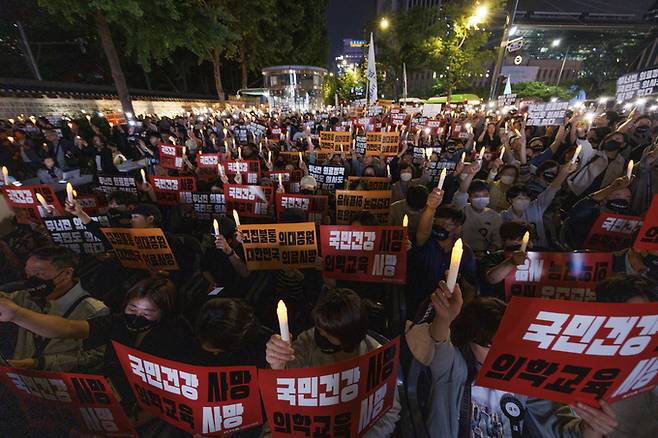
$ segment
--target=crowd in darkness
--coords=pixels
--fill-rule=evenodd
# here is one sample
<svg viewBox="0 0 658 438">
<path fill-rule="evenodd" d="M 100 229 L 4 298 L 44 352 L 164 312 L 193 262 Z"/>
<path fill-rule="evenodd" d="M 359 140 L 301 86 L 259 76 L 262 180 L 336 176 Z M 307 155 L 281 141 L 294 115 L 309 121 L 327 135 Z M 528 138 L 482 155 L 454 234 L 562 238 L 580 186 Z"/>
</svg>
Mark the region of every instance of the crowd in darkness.
<svg viewBox="0 0 658 438">
<path fill-rule="evenodd" d="M 251 365 L 274 369 L 322 366 L 360 356 L 380 347 L 383 339 L 403 335 L 402 369 L 419 362 L 430 374 L 425 419 L 430 437 L 522 436 L 499 411 L 500 391 L 473 385 L 506 309 L 505 277 L 528 258 L 527 250 L 561 252 L 586 251 L 588 232 L 602 213 L 644 217 L 658 188 L 658 117 L 641 109 L 602 104 L 595 108 L 574 107 L 556 126 L 528 126 L 521 111 L 481 106 L 447 106 L 435 117 L 440 128 L 425 129 L 410 113 L 399 126 L 389 108 L 367 117 L 336 108 L 310 112 L 271 110 L 265 107 L 227 108 L 221 111 L 186 112 L 176 116 L 140 115 L 111 123 L 96 112 L 58 120 L 35 117 L 0 120 L 0 164 L 8 170 L 3 184 L 39 184 L 60 187 L 69 173 L 89 178 L 75 188 L 79 195 L 98 193 L 99 176 L 135 175 L 137 191 L 102 193 L 102 210 L 114 227 L 161 228 L 180 268 L 176 271 L 126 269 L 111 252 L 85 256 L 52 242 L 42 222 L 7 224 L 0 243 L 0 352 L 12 368 L 105 375 L 114 384 L 123 407 L 142 436 L 185 436 L 181 431 L 140 411 L 110 341 L 114 341 L 162 358 L 203 366 Z M 221 218 L 219 233 L 214 234 L 211 221 L 188 217 L 178 205 L 159 204 L 155 188 L 135 170 L 125 173 L 124 166 L 136 162 L 150 176 L 193 176 L 198 192 L 223 193 L 226 184 L 249 184 L 308 195 L 328 195 L 329 209 L 314 221 L 318 225 L 336 224 L 336 193 L 308 172 L 311 165 L 334 166 L 347 176 L 389 178 L 391 196 L 387 223 L 368 210 L 355 211 L 348 222 L 355 226 L 408 224 L 406 284 L 397 286 L 324 278 L 320 255 L 312 268 L 250 271 L 246 260 L 242 232 L 229 211 Z M 658 437 L 658 391 L 654 389 L 614 404 L 568 406 L 515 394 L 525 411 L 521 427 L 524 436 Z M 658 252 L 629 247 L 614 251 L 611 275 L 597 284 L 596 301 L 612 303 L 654 302 L 658 297 Z M 365 154 L 353 145 L 327 152 L 318 142 L 322 131 L 348 132 L 352 141 L 367 131 L 400 131 L 398 152 Z M 243 175 L 218 172 L 208 179 L 198 161 L 199 154 L 217 154 L 227 161 L 258 161 L 261 171 L 256 182 L 243 181 Z M 3 436 L 14 436 L 29 419 L 0 387 L 0 426 Z M 81 202 L 57 191 L 67 216 L 78 218 L 88 233 L 105 240 L 99 225 Z M 399 435 L 401 406 L 396 397 L 392 407 L 366 434 L 369 438 Z M 274 210 L 257 218 L 241 218 L 243 223 L 306 223 L 307 211 L 289 207 L 279 217 Z M 456 288 L 446 286 L 452 248 L 459 237 L 465 245 Z M 181 165 L 176 169 L 162 167 L 161 145 L 184 145 Z M 280 299 L 287 304 L 292 342 L 280 337 L 275 308 Z M 299 172 L 298 186 L 282 185 L 269 172 Z M 268 435 L 268 425 L 232 435 L 240 437 Z M 344 189 L 370 190 L 367 177 Z M 521 246 L 526 232 L 531 237 L 526 249 Z M 442 169 L 446 170 L 445 182 L 438 188 Z M 44 216 L 56 214 L 45 208 Z"/>
</svg>

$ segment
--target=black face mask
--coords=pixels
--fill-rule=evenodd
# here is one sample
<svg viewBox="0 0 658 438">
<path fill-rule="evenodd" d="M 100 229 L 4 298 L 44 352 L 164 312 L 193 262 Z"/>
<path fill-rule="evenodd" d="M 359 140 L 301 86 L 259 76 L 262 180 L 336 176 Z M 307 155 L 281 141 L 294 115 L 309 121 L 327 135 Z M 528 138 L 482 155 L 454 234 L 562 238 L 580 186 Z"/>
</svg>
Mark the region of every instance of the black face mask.
<svg viewBox="0 0 658 438">
<path fill-rule="evenodd" d="M 48 296 L 55 288 L 54 279 L 45 280 L 38 277 L 31 276 L 27 278 L 24 282 L 24 288 L 30 295 L 34 297 L 41 298 Z"/>
<path fill-rule="evenodd" d="M 614 199 L 606 201 L 606 208 L 609 210 L 619 214 L 627 214 L 630 209 L 630 202 L 626 200 L 622 199 Z"/>
<path fill-rule="evenodd" d="M 549 182 L 551 182 L 556 178 L 557 174 L 558 173 L 552 172 L 545 172 L 543 175 L 544 179 Z"/>
<path fill-rule="evenodd" d="M 649 132 L 650 128 L 649 126 L 643 126 L 640 126 L 635 129 L 635 133 L 642 135 L 643 135 Z"/>
<path fill-rule="evenodd" d="M 136 333 L 142 333 L 147 331 L 157 325 L 158 321 L 150 320 L 140 315 L 132 314 L 124 314 L 124 319 L 126 327 L 129 331 Z"/>
<path fill-rule="evenodd" d="M 319 330 L 316 327 L 314 330 L 314 339 L 316 344 L 322 353 L 327 354 L 333 354 L 342 351 L 342 347 L 339 345 L 335 345 L 330 342 L 326 337 L 320 334 Z"/>
<path fill-rule="evenodd" d="M 444 228 L 440 226 L 435 225 L 432 229 L 432 233 L 436 238 L 436 239 L 440 241 L 444 241 L 448 239 L 449 237 L 449 231 L 448 231 Z"/>
<path fill-rule="evenodd" d="M 311 189 L 301 189 L 300 192 L 300 194 L 309 195 L 314 195 L 315 191 Z"/>
<path fill-rule="evenodd" d="M 601 145 L 601 149 L 607 151 L 615 151 L 621 148 L 622 144 L 621 143 L 614 140 L 608 140 L 608 141 L 604 143 Z"/>
<path fill-rule="evenodd" d="M 452 147 L 448 147 L 447 149 L 446 147 L 446 152 L 449 154 L 454 154 L 456 152 L 456 148 Z"/>
</svg>

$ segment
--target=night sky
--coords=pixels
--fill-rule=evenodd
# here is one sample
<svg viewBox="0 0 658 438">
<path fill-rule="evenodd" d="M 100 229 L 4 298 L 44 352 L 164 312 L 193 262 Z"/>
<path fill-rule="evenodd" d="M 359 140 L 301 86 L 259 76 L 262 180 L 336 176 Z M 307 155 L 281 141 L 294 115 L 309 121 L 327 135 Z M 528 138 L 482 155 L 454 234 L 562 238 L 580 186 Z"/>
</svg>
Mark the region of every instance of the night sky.
<svg viewBox="0 0 658 438">
<path fill-rule="evenodd" d="M 376 0 L 330 0 L 327 12 L 327 26 L 330 45 L 329 58 L 326 65 L 331 68 L 333 59 L 342 51 L 342 38 L 349 38 L 359 39 L 367 37 L 364 33 L 367 26 L 374 18 L 376 7 Z"/>
</svg>

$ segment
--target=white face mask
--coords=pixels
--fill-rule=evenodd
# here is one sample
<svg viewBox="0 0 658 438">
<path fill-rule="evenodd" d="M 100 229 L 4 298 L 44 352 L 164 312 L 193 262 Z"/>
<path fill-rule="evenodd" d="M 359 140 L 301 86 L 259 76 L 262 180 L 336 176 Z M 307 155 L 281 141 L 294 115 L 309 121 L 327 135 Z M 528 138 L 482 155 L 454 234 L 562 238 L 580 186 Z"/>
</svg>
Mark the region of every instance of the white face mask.
<svg viewBox="0 0 658 438">
<path fill-rule="evenodd" d="M 510 185 L 514 182 L 515 177 L 513 176 L 508 175 L 504 175 L 500 177 L 501 184 Z"/>
<path fill-rule="evenodd" d="M 400 174 L 400 180 L 406 182 L 410 181 L 412 178 L 412 174 L 407 172 L 405 172 Z"/>
<path fill-rule="evenodd" d="M 477 210 L 481 210 L 485 208 L 489 205 L 490 199 L 489 197 L 481 197 L 477 198 L 473 198 L 471 201 L 472 206 Z"/>
<path fill-rule="evenodd" d="M 514 199 L 512 204 L 514 209 L 517 211 L 523 212 L 528 206 L 530 202 L 530 200 L 526 198 L 522 198 L 518 199 Z"/>
</svg>

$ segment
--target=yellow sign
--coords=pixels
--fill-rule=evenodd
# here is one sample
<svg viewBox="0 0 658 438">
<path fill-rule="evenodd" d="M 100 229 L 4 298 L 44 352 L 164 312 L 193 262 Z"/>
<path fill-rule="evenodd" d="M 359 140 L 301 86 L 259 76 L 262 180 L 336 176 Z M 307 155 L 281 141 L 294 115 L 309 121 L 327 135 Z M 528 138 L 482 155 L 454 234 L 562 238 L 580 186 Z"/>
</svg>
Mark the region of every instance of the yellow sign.
<svg viewBox="0 0 658 438">
<path fill-rule="evenodd" d="M 159 270 L 179 270 L 178 265 L 165 236 L 160 228 L 100 228 L 111 245 L 118 259 L 125 268 L 132 269 Z"/>
<path fill-rule="evenodd" d="M 352 215 L 361 211 L 368 211 L 376 216 L 381 226 L 387 224 L 390 204 L 391 190 L 366 191 L 356 190 L 336 190 L 336 223 L 340 225 L 350 224 Z"/>
<path fill-rule="evenodd" d="M 281 224 L 262 224 L 244 225 L 240 227 L 244 238 L 243 243 L 248 270 L 272 270 L 288 268 L 306 268 L 315 266 L 315 259 L 318 254 L 316 230 L 313 221 L 303 223 Z"/>
</svg>

